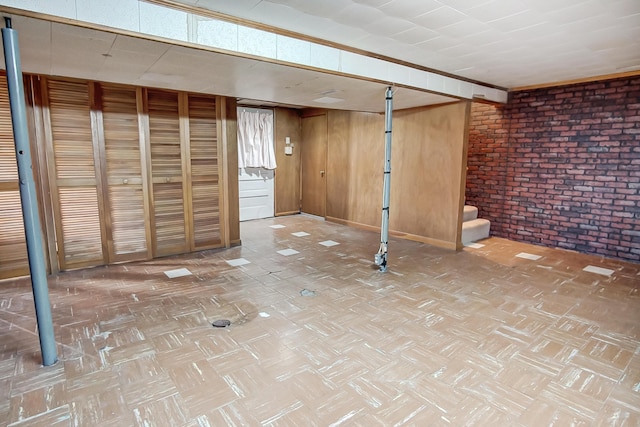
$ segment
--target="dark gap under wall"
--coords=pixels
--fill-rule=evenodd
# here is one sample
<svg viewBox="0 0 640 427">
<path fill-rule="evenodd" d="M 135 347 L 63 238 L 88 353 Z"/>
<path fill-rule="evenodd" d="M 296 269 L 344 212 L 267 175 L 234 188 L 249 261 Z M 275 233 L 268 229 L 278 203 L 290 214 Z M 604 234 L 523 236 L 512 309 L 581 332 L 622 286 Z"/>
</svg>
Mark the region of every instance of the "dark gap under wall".
<svg viewBox="0 0 640 427">
<path fill-rule="evenodd" d="M 512 93 L 509 103 L 504 106 L 473 104 L 470 126 L 466 202 L 479 207 L 480 215 L 492 221 L 492 235 L 529 243 L 572 250 L 638 262 L 640 255 L 640 76 L 620 79 L 516 92 Z"/>
</svg>

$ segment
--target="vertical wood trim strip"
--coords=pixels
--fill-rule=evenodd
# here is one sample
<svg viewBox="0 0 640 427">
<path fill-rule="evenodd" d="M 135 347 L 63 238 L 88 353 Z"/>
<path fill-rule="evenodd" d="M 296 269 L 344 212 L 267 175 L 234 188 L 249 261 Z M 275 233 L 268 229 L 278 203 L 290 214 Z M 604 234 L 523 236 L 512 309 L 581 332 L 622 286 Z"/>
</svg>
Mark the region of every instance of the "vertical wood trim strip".
<svg viewBox="0 0 640 427">
<path fill-rule="evenodd" d="M 461 101 L 465 103 L 464 122 L 462 155 L 460 161 L 460 173 L 461 175 L 460 180 L 458 208 L 457 210 L 458 214 L 458 218 L 455 239 L 456 250 L 458 251 L 462 250 L 463 246 L 461 239 L 462 237 L 462 227 L 464 211 L 466 186 L 467 163 L 468 158 L 469 135 L 471 111 L 471 101 Z"/>
<path fill-rule="evenodd" d="M 155 224 L 153 210 L 153 197 L 151 171 L 150 138 L 149 123 L 146 104 L 146 92 L 140 87 L 136 87 L 136 104 L 138 120 L 140 157 L 144 210 L 145 214 L 145 235 L 147 250 L 146 259 L 152 259 L 154 255 L 153 247 L 154 249 L 155 233 L 151 230 L 155 230 Z"/>
<path fill-rule="evenodd" d="M 218 153 L 219 158 L 218 163 L 221 170 L 219 190 L 221 230 L 222 243 L 226 248 L 230 247 L 229 201 L 228 198 L 229 189 L 228 184 L 228 166 L 227 162 L 228 158 L 227 149 L 227 136 L 226 101 L 226 97 L 218 96 L 216 99 L 216 114 L 218 121 L 216 128 L 218 145 Z"/>
<path fill-rule="evenodd" d="M 28 76 L 28 94 L 30 102 L 30 126 L 32 133 L 31 148 L 32 146 L 32 157 L 37 160 L 34 169 L 34 173 L 38 188 L 38 197 L 43 227 L 43 239 L 46 244 L 46 254 L 49 273 L 54 274 L 59 272 L 56 253 L 55 238 L 55 230 L 53 208 L 51 198 L 50 181 L 47 177 L 47 172 L 46 141 L 42 113 L 43 108 L 39 76 Z"/>
<path fill-rule="evenodd" d="M 328 177 L 329 173 L 328 168 L 329 134 L 329 111 L 323 116 L 325 117 L 324 130 L 325 132 L 323 144 L 324 146 L 324 166 L 323 164 L 324 175 L 322 176 L 323 180 L 324 193 L 323 212 L 323 218 L 326 218 L 327 214 L 327 210 L 328 194 L 327 190 L 328 186 Z"/>
<path fill-rule="evenodd" d="M 192 253 L 195 249 L 195 243 L 193 219 L 192 194 L 191 151 L 189 121 L 189 115 L 188 94 L 180 91 L 178 100 L 180 135 L 180 140 L 182 167 L 182 177 L 183 199 L 184 213 L 185 235 L 186 246 Z"/>
<path fill-rule="evenodd" d="M 146 219 L 148 236 L 147 247 L 148 258 L 154 258 L 156 255 L 156 247 L 157 240 L 155 222 L 155 217 L 152 172 L 151 150 L 150 143 L 150 134 L 148 96 L 148 90 L 145 88 L 138 88 L 137 90 L 139 97 L 137 104 L 139 116 L 140 143 L 143 183 L 143 189 L 145 197 L 145 214 L 148 215 Z"/>
<path fill-rule="evenodd" d="M 52 271 L 59 271 L 65 268 L 64 252 L 64 240 L 59 199 L 59 192 L 57 184 L 57 176 L 55 164 L 55 157 L 53 145 L 53 137 L 50 113 L 50 104 L 48 94 L 48 79 L 43 76 L 41 80 L 42 112 L 44 133 L 45 151 L 47 170 L 47 175 L 50 187 L 50 198 L 52 203 L 55 228 L 55 232 L 50 238 L 55 239 L 53 243 L 55 248 L 56 268 L 52 267 Z"/>
<path fill-rule="evenodd" d="M 225 161 L 227 168 L 227 200 L 229 236 L 229 245 L 237 245 L 241 244 L 241 240 L 239 222 L 239 207 L 238 162 L 237 125 L 237 103 L 235 98 L 225 98 L 225 136 L 226 157 Z"/>
<path fill-rule="evenodd" d="M 97 82 L 89 82 L 89 98 L 91 119 L 93 152 L 95 176 L 96 180 L 96 193 L 98 200 L 98 209 L 100 221 L 102 252 L 103 262 L 107 264 L 113 262 L 115 257 L 114 253 L 110 204 L 108 198 L 108 186 L 104 126 L 102 110 L 101 88 Z"/>
</svg>

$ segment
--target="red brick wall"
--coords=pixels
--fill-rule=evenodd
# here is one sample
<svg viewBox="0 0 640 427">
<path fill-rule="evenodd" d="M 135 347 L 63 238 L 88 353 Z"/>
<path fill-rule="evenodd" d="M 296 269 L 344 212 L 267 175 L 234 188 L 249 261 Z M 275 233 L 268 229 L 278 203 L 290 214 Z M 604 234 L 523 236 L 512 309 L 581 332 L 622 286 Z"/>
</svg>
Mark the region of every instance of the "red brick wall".
<svg viewBox="0 0 640 427">
<path fill-rule="evenodd" d="M 466 200 L 479 208 L 480 216 L 491 220 L 492 235 L 547 246 L 554 246 L 626 260 L 640 262 L 640 79 L 636 77 L 511 93 L 509 104 L 499 107 L 474 103 L 471 117 Z"/>
</svg>

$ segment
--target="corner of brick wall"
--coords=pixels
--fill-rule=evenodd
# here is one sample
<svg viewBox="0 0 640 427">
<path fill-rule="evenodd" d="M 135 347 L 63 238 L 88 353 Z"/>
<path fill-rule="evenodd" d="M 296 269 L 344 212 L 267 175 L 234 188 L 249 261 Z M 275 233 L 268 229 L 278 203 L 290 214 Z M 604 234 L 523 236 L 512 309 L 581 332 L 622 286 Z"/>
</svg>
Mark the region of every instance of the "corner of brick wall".
<svg viewBox="0 0 640 427">
<path fill-rule="evenodd" d="M 635 77 L 512 93 L 508 105 L 499 107 L 481 104 L 473 104 L 470 125 L 466 200 L 479 208 L 480 216 L 491 220 L 492 235 L 519 241 L 553 247 L 558 247 L 625 260 L 640 261 L 640 78 Z"/>
</svg>

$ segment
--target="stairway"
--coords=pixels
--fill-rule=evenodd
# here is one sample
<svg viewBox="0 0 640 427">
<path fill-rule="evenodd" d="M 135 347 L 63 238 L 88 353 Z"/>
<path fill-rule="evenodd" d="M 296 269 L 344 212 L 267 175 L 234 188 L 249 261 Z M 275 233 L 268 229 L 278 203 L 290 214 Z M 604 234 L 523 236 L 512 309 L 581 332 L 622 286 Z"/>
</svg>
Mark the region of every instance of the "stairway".
<svg viewBox="0 0 640 427">
<path fill-rule="evenodd" d="M 474 206 L 466 205 L 465 204 L 463 213 L 462 236 L 462 244 L 466 244 L 489 237 L 490 229 L 490 221 L 482 218 L 478 218 L 478 208 Z"/>
</svg>

